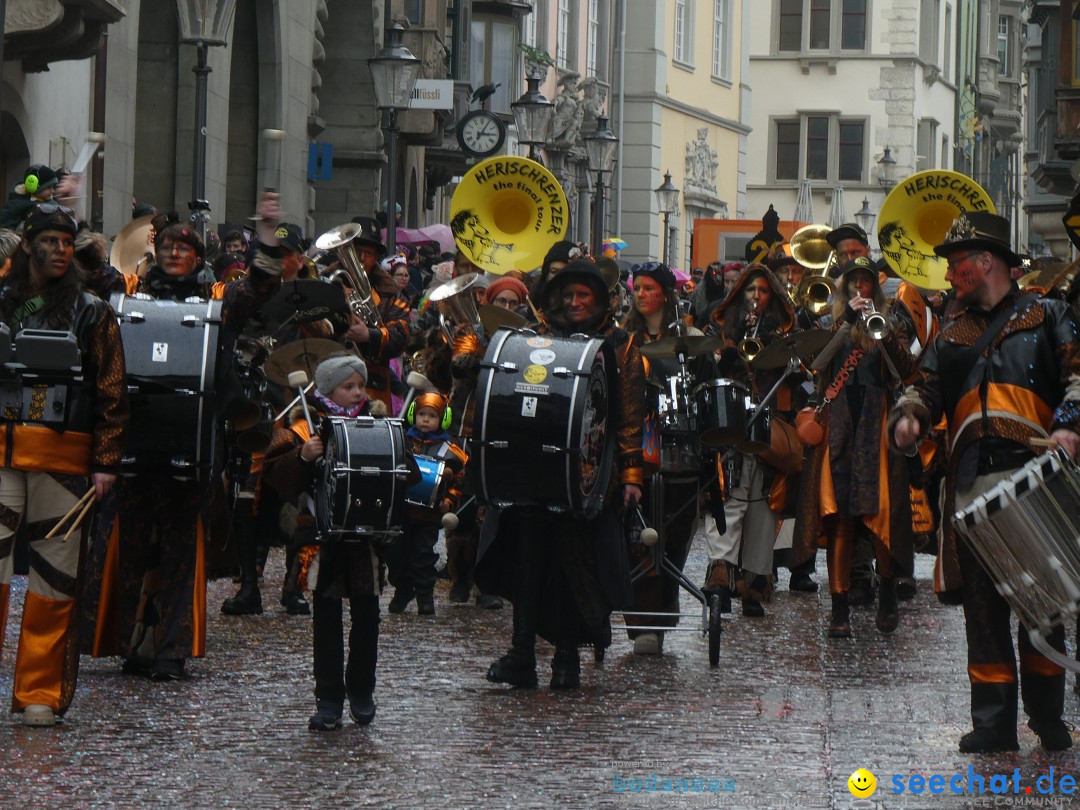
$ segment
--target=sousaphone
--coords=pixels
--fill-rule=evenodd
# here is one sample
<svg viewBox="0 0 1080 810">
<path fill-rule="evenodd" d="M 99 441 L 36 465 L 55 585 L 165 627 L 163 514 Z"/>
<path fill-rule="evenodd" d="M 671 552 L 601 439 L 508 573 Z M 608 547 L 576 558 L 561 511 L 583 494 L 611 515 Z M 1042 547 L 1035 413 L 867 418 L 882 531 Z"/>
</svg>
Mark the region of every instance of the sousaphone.
<svg viewBox="0 0 1080 810">
<path fill-rule="evenodd" d="M 997 212 L 988 192 L 968 176 L 945 170 L 930 170 L 917 173 L 899 182 L 887 196 L 880 211 L 878 238 L 883 257 L 900 278 L 922 289 L 931 290 L 947 289 L 951 286 L 945 279 L 947 260 L 934 254 L 934 247 L 942 243 L 954 220 L 962 213 L 972 211 Z"/>
<path fill-rule="evenodd" d="M 565 193 L 556 179 L 544 166 L 532 160 L 515 156 L 497 156 L 477 164 L 462 179 L 451 200 L 450 225 L 457 247 L 479 268 L 500 275 L 514 269 L 528 271 L 540 267 L 551 245 L 564 238 L 569 226 L 569 209 Z"/>
</svg>

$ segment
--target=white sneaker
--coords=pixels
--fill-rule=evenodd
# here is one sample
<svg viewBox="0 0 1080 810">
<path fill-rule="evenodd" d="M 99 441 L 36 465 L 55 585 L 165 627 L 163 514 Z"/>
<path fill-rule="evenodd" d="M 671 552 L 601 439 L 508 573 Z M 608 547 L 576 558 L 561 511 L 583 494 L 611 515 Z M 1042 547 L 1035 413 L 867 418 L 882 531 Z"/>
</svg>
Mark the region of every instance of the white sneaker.
<svg viewBox="0 0 1080 810">
<path fill-rule="evenodd" d="M 657 633 L 645 633 L 634 638 L 634 646 L 633 653 L 636 655 L 661 655 L 662 652 L 660 638 Z"/>
<path fill-rule="evenodd" d="M 57 722 L 57 717 L 51 708 L 47 706 L 38 704 L 33 704 L 26 707 L 22 714 L 22 723 L 24 726 L 41 727 L 48 727 L 55 726 Z"/>
</svg>

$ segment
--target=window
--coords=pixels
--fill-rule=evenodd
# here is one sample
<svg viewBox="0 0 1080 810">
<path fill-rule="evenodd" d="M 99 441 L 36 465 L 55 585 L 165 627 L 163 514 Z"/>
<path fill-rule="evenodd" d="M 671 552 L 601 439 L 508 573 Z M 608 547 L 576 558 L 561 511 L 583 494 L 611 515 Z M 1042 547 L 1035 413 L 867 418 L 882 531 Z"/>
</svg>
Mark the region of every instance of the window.
<svg viewBox="0 0 1080 810">
<path fill-rule="evenodd" d="M 775 142 L 775 179 L 779 181 L 797 181 L 803 179 L 826 181 L 859 183 L 864 182 L 866 159 L 865 146 L 866 120 L 842 118 L 836 115 L 814 114 L 794 119 L 779 119 L 774 122 Z"/>
<path fill-rule="evenodd" d="M 556 57 L 557 65 L 562 68 L 572 68 L 577 59 L 572 52 L 573 46 L 573 19 L 570 0 L 559 0 L 557 26 L 557 52 Z"/>
<path fill-rule="evenodd" d="M 777 49 L 781 52 L 864 50 L 866 46 L 866 36 L 867 0 L 774 0 L 778 3 L 777 28 Z"/>
<path fill-rule="evenodd" d="M 1006 76 L 1010 75 L 1009 63 L 1010 47 L 1011 19 L 1006 16 L 999 16 L 998 24 L 997 43 L 998 71 L 998 76 Z"/>
<path fill-rule="evenodd" d="M 410 25 L 417 26 L 422 24 L 422 18 L 423 4 L 422 0 L 405 0 L 404 8 L 405 15 Z"/>
<path fill-rule="evenodd" d="M 936 64 L 938 52 L 938 18 L 939 0 L 921 0 L 920 17 L 920 33 L 919 54 L 924 63 L 930 65 Z"/>
<path fill-rule="evenodd" d="M 675 61 L 688 65 L 693 63 L 693 40 L 692 23 L 693 17 L 692 0 L 675 0 L 674 38 L 673 57 Z"/>
<path fill-rule="evenodd" d="M 493 82 L 501 83 L 490 99 L 488 109 L 494 112 L 510 114 L 510 88 L 516 86 L 513 80 L 519 59 L 516 47 L 517 32 L 516 25 L 510 18 L 501 16 L 488 18 L 475 16 L 471 22 L 469 80 L 474 89 Z"/>
<path fill-rule="evenodd" d="M 730 16 L 730 0 L 714 0 L 713 4 L 714 9 L 712 58 L 712 77 L 720 79 L 730 79 L 731 66 L 730 61 L 730 54 L 729 27 L 727 23 Z"/>
<path fill-rule="evenodd" d="M 524 43 L 532 47 L 540 47 L 538 40 L 538 20 L 542 13 L 541 4 L 541 0 L 534 0 L 532 12 L 525 15 L 524 22 Z"/>
<path fill-rule="evenodd" d="M 597 76 L 597 59 L 600 35 L 600 19 L 599 0 L 588 0 L 587 56 L 586 76 Z"/>
<path fill-rule="evenodd" d="M 949 138 L 947 134 L 942 136 L 941 143 L 941 168 L 945 169 L 949 169 Z"/>
<path fill-rule="evenodd" d="M 949 82 L 951 75 L 953 21 L 953 10 L 951 5 L 946 5 L 945 9 L 944 24 L 944 47 L 942 65 L 942 75 L 945 80 Z"/>
<path fill-rule="evenodd" d="M 936 156 L 934 152 L 937 140 L 937 134 L 938 122 L 932 119 L 923 119 L 918 122 L 917 131 L 916 172 L 937 168 Z"/>
</svg>

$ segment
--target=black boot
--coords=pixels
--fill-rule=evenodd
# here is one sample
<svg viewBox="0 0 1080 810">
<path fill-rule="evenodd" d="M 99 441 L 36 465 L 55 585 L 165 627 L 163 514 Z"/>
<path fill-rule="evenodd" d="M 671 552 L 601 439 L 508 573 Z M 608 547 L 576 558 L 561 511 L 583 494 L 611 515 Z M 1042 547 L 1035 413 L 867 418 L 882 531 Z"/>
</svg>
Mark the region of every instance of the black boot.
<svg viewBox="0 0 1080 810">
<path fill-rule="evenodd" d="M 818 591 L 818 584 L 812 579 L 811 575 L 815 569 L 815 560 L 812 558 L 805 562 L 791 568 L 791 574 L 789 582 L 789 590 L 798 592 L 813 593 Z"/>
<path fill-rule="evenodd" d="M 523 688 L 536 688 L 538 683 L 536 671 L 535 648 L 535 633 L 532 617 L 521 603 L 514 602 L 512 645 L 510 651 L 490 666 L 486 676 L 487 680 L 494 683 L 504 683 Z"/>
<path fill-rule="evenodd" d="M 1020 750 L 1016 734 L 1017 702 L 1017 684 L 1013 683 L 971 684 L 971 711 L 973 730 L 961 737 L 958 750 L 962 753 L 987 753 Z"/>
<path fill-rule="evenodd" d="M 875 621 L 877 629 L 884 634 L 890 634 L 896 630 L 899 620 L 897 597 L 897 579 L 890 577 L 882 577 L 880 581 L 878 608 Z"/>
<path fill-rule="evenodd" d="M 851 638 L 851 633 L 848 594 L 844 593 L 832 594 L 832 608 L 828 633 L 829 638 Z"/>
<path fill-rule="evenodd" d="M 237 594 L 224 600 L 221 609 L 222 614 L 234 616 L 262 614 L 263 610 L 260 590 L 255 581 L 243 583 Z"/>
<path fill-rule="evenodd" d="M 1043 748 L 1048 751 L 1060 751 L 1072 747 L 1071 733 L 1061 718 L 1064 710 L 1065 675 L 1047 676 L 1025 672 L 1021 674 L 1022 682 L 1021 687 L 1025 712 L 1029 715 L 1029 726 L 1039 737 Z"/>
<path fill-rule="evenodd" d="M 260 590 L 258 586 L 257 557 L 258 553 L 251 529 L 252 513 L 252 499 L 238 499 L 233 521 L 233 536 L 235 541 L 240 572 L 241 587 L 237 594 L 223 601 L 221 612 L 226 615 L 247 615 L 262 614 L 263 610 Z"/>
<path fill-rule="evenodd" d="M 572 644 L 558 644 L 552 662 L 552 675 L 550 683 L 550 689 L 575 689 L 580 687 L 580 659 L 577 647 Z"/>
</svg>

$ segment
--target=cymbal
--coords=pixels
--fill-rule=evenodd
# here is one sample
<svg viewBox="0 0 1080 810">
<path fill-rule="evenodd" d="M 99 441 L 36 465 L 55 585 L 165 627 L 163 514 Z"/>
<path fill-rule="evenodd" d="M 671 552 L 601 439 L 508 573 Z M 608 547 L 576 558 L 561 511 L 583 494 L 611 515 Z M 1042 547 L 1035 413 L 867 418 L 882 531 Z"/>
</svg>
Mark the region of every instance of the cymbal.
<svg viewBox="0 0 1080 810">
<path fill-rule="evenodd" d="M 757 370 L 779 369 L 785 367 L 791 358 L 797 357 L 806 362 L 823 349 L 833 335 L 828 330 L 817 328 L 798 332 L 773 341 L 760 352 L 751 362 L 751 366 Z"/>
<path fill-rule="evenodd" d="M 289 343 L 273 351 L 265 362 L 264 372 L 268 380 L 279 385 L 288 387 L 288 377 L 291 372 L 302 370 L 306 372 L 309 380 L 313 380 L 316 367 L 323 360 L 332 355 L 348 353 L 343 345 L 330 340 L 319 338 L 306 338 Z"/>
<path fill-rule="evenodd" d="M 642 355 L 650 359 L 659 359 L 676 358 L 681 354 L 690 357 L 703 355 L 721 348 L 722 344 L 718 338 L 707 336 L 687 335 L 689 336 L 673 336 L 660 339 L 643 345 L 640 350 Z"/>
<path fill-rule="evenodd" d="M 478 315 L 486 333 L 489 337 L 501 327 L 520 328 L 527 324 L 528 320 L 516 312 L 497 305 L 486 304 L 478 307 Z"/>
<path fill-rule="evenodd" d="M 150 239 L 154 215 L 146 215 L 131 221 L 121 229 L 114 239 L 110 254 L 109 263 L 125 274 L 144 276 L 154 260 L 154 245 Z"/>
<path fill-rule="evenodd" d="M 300 324 L 321 320 L 334 313 L 347 313 L 348 307 L 341 284 L 308 279 L 283 282 L 280 289 L 261 309 L 263 319 L 269 322 L 280 324 L 286 322 Z"/>
</svg>

